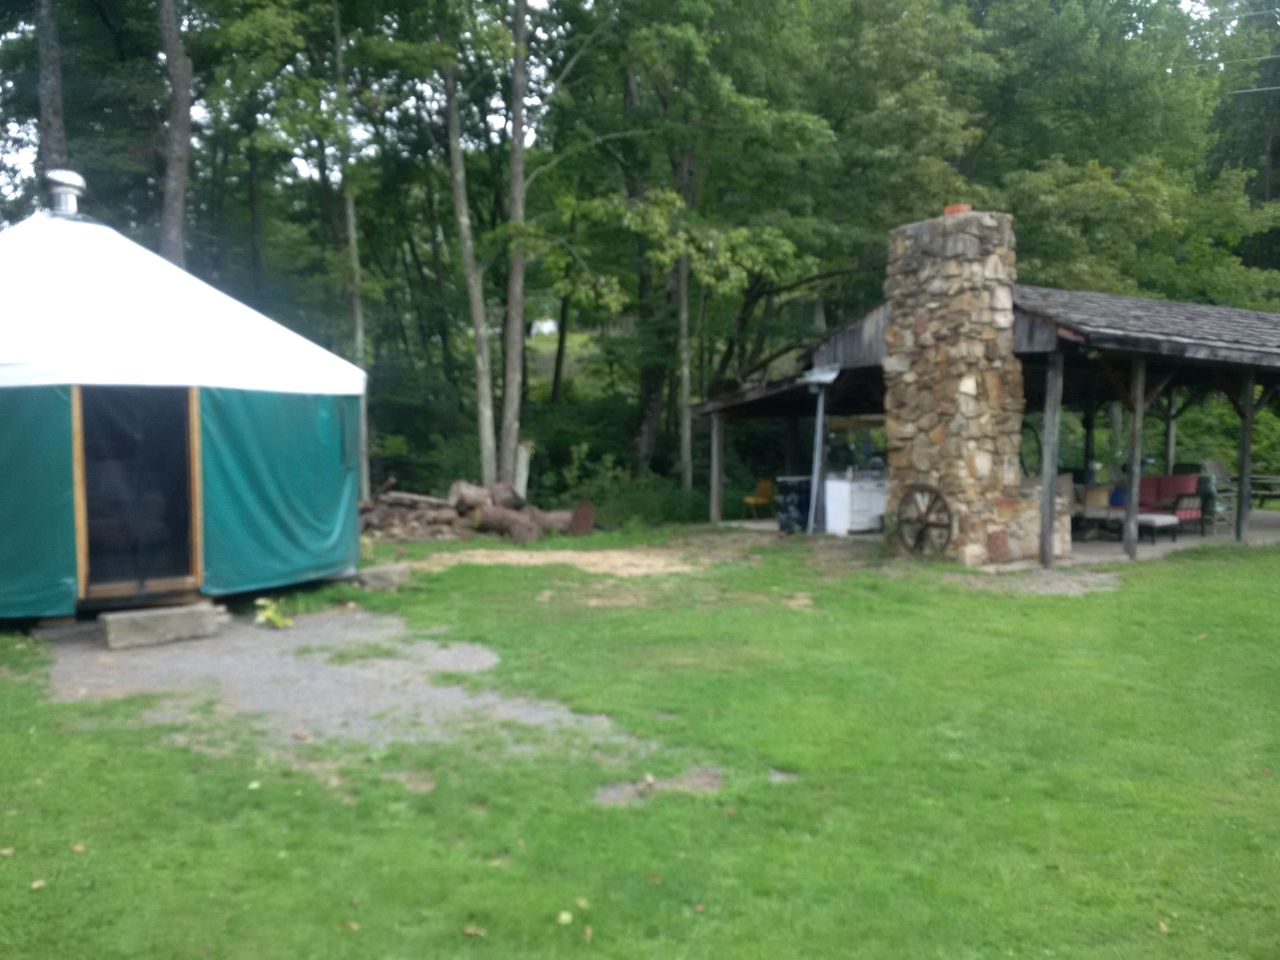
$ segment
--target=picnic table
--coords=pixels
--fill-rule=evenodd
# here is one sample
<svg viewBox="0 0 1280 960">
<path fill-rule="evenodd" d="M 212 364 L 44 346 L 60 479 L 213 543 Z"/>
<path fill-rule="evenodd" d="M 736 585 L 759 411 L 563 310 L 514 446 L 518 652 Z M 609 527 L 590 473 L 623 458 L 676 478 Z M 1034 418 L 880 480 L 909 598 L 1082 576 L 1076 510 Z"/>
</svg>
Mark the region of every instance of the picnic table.
<svg viewBox="0 0 1280 960">
<path fill-rule="evenodd" d="M 1251 475 L 1251 498 L 1258 507 L 1263 507 L 1270 500 L 1275 499 L 1280 500 L 1280 475 L 1256 475 Z M 1234 476 L 1233 481 L 1239 490 L 1239 476 Z"/>
</svg>

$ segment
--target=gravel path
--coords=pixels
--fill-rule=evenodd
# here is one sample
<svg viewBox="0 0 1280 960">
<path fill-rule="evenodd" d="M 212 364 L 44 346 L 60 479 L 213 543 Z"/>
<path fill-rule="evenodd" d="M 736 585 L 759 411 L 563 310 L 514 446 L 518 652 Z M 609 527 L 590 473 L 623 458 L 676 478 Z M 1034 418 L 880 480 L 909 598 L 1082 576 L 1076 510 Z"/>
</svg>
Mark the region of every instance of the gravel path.
<svg viewBox="0 0 1280 960">
<path fill-rule="evenodd" d="M 188 719 L 192 707 L 213 697 L 221 712 L 257 717 L 271 739 L 283 742 L 345 740 L 377 745 L 398 741 L 439 741 L 449 739 L 462 728 L 512 721 L 534 727 L 583 732 L 594 742 L 621 740 L 607 717 L 576 714 L 558 703 L 467 690 L 432 682 L 432 674 L 485 671 L 498 664 L 498 656 L 487 648 L 470 643 L 405 642 L 406 630 L 402 619 L 347 609 L 297 617 L 294 627 L 279 631 L 237 622 L 224 628 L 215 638 L 144 648 L 110 650 L 94 639 L 66 640 L 53 645 L 52 696 L 57 700 L 107 699 L 139 694 L 162 694 L 166 706 L 153 717 L 169 721 Z"/>
<path fill-rule="evenodd" d="M 1097 592 L 1110 592 L 1119 588 L 1121 582 L 1115 573 L 1074 570 L 1050 570 L 1036 569 L 1031 571 L 994 574 L 982 572 L 960 574 L 950 573 L 944 575 L 943 580 L 949 583 L 961 585 L 973 590 L 1005 594 L 1053 595 L 1078 597 Z"/>
</svg>

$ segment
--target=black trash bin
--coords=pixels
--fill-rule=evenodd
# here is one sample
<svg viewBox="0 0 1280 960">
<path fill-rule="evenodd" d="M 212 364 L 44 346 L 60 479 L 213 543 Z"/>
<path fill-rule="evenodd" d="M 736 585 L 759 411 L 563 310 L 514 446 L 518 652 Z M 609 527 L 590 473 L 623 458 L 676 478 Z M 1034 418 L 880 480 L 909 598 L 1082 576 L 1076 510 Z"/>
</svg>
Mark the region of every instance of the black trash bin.
<svg viewBox="0 0 1280 960">
<path fill-rule="evenodd" d="M 807 476 L 776 477 L 775 487 L 777 499 L 777 512 L 780 532 L 788 534 L 803 533 L 807 530 L 812 490 L 811 478 Z"/>
</svg>

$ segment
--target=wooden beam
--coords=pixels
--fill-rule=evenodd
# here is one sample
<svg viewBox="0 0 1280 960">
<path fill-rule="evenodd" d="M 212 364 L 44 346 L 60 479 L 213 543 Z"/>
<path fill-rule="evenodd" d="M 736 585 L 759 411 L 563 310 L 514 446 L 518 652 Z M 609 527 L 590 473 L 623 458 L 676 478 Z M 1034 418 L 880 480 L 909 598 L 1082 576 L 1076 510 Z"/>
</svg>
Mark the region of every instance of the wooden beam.
<svg viewBox="0 0 1280 960">
<path fill-rule="evenodd" d="M 1097 366 L 1103 377 L 1111 389 L 1112 398 L 1126 404 L 1131 404 L 1132 400 L 1124 400 L 1128 391 L 1128 386 L 1123 376 L 1106 358 L 1098 357 Z"/>
<path fill-rule="evenodd" d="M 73 506 L 76 547 L 76 567 L 77 597 L 82 600 L 87 596 L 89 552 L 83 423 L 83 405 L 82 390 L 80 386 L 71 386 L 72 465 L 73 471 Z"/>
<path fill-rule="evenodd" d="M 723 521 L 723 472 L 724 450 L 724 415 L 719 412 L 712 412 L 711 417 L 710 497 L 710 523 L 717 524 Z"/>
<path fill-rule="evenodd" d="M 1091 348 L 1118 353 L 1140 353 L 1240 367 L 1247 366 L 1272 369 L 1280 367 L 1280 359 L 1274 351 L 1251 350 L 1190 343 L 1153 336 L 1136 336 L 1129 334 L 1114 334 L 1091 332 L 1087 338 Z"/>
<path fill-rule="evenodd" d="M 1176 387 L 1171 385 L 1166 397 L 1165 426 L 1165 475 L 1172 475 L 1176 459 L 1177 418 L 1179 411 L 1176 402 Z"/>
<path fill-rule="evenodd" d="M 825 522 L 824 496 L 825 492 L 824 478 L 826 439 L 825 435 L 826 419 L 826 403 L 827 387 L 820 384 L 817 388 L 817 404 L 815 420 L 810 502 L 807 527 L 808 534 L 818 533 Z"/>
<path fill-rule="evenodd" d="M 1146 362 L 1142 356 L 1133 357 L 1130 381 L 1132 407 L 1129 432 L 1127 492 L 1125 505 L 1124 538 L 1124 551 L 1132 560 L 1137 556 L 1138 531 L 1137 515 L 1140 489 L 1142 448 L 1142 433 L 1145 393 Z"/>
<path fill-rule="evenodd" d="M 1050 568 L 1055 564 L 1054 535 L 1056 519 L 1056 496 L 1063 383 L 1063 355 L 1056 352 L 1049 356 L 1046 377 L 1042 442 L 1041 511 L 1040 540 L 1040 562 L 1043 567 Z"/>
<path fill-rule="evenodd" d="M 1138 403 L 1145 410 L 1157 399 L 1173 378 L 1173 372 L 1169 372 L 1139 393 L 1132 390 L 1132 365 L 1130 375 L 1130 382 L 1126 383 L 1122 373 L 1104 359 L 1099 358 L 1097 365 L 1104 378 L 1110 385 L 1116 397 L 1124 398 L 1123 402 L 1132 411 Z M 1134 361 L 1140 358 L 1135 354 Z"/>
<path fill-rule="evenodd" d="M 1214 383 L 1216 387 L 1226 398 L 1241 419 L 1245 417 L 1244 406 L 1231 381 L 1222 371 L 1214 371 Z M 1250 393 L 1250 400 L 1253 398 Z"/>
<path fill-rule="evenodd" d="M 204 578 L 203 557 L 203 488 L 200 401 L 199 387 L 189 387 L 188 400 L 188 459 L 191 565 L 191 573 L 197 588 L 203 585 Z"/>
<path fill-rule="evenodd" d="M 1151 384 L 1144 393 L 1144 410 L 1150 407 L 1164 392 L 1166 388 L 1173 380 L 1173 373 L 1169 372 L 1159 380 Z"/>
<path fill-rule="evenodd" d="M 1243 543 L 1246 539 L 1249 516 L 1252 505 L 1252 439 L 1254 419 L 1256 410 L 1254 396 L 1255 382 L 1254 373 L 1251 369 L 1245 372 L 1240 389 L 1237 409 L 1241 417 L 1241 431 L 1239 444 L 1238 483 L 1236 513 L 1236 540 Z"/>
</svg>

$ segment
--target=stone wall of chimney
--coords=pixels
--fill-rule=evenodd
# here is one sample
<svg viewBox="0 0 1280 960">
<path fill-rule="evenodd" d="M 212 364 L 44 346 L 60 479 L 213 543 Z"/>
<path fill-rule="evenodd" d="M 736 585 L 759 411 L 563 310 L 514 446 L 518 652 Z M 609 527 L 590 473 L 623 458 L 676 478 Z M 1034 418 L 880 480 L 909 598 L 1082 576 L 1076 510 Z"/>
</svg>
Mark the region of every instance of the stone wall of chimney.
<svg viewBox="0 0 1280 960">
<path fill-rule="evenodd" d="M 1032 556 L 1038 549 L 1038 532 L 1028 540 L 1039 490 L 1025 494 L 1019 457 L 1024 409 L 1023 369 L 1014 352 L 1013 284 L 1016 278 L 1015 238 L 1008 214 L 965 211 L 897 228 L 891 235 L 885 291 L 891 316 L 886 329 L 884 370 L 890 518 L 907 484 L 928 484 L 941 490 L 952 512 L 953 528 L 946 555 L 969 566 Z"/>
</svg>

